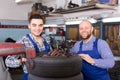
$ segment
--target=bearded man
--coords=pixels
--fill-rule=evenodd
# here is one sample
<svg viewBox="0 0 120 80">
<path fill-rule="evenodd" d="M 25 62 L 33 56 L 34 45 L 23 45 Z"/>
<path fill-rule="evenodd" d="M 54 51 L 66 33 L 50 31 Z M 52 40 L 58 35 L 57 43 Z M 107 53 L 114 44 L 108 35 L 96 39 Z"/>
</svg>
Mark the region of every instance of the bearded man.
<svg viewBox="0 0 120 80">
<path fill-rule="evenodd" d="M 82 40 L 79 41 L 75 43 L 75 45 L 70 49 L 70 53 L 74 53 L 79 55 L 82 60 L 82 71 L 84 78 L 84 80 L 110 80 L 109 74 L 108 73 L 108 69 L 113 67 L 115 63 L 113 54 L 109 46 L 105 40 L 100 39 L 96 38 L 93 34 L 93 27 L 90 21 L 86 20 L 83 20 L 79 25 L 79 33 L 81 37 Z"/>
</svg>

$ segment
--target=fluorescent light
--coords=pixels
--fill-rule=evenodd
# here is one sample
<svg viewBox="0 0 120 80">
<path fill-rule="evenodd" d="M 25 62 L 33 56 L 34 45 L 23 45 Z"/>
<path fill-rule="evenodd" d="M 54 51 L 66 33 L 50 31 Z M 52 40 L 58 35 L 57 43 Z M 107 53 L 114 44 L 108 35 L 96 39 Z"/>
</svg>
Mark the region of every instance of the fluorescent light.
<svg viewBox="0 0 120 80">
<path fill-rule="evenodd" d="M 16 3 L 20 2 L 22 0 L 15 0 Z"/>
<path fill-rule="evenodd" d="M 97 21 L 98 20 L 92 18 L 87 20 L 90 21 L 92 23 L 96 23 Z"/>
<path fill-rule="evenodd" d="M 69 25 L 80 24 L 80 22 L 83 20 L 79 20 L 75 21 L 68 21 L 64 23 L 67 25 Z M 98 20 L 92 18 L 87 20 L 90 21 L 92 23 L 96 23 L 97 21 Z"/>
<path fill-rule="evenodd" d="M 46 27 L 57 27 L 59 25 L 53 24 L 46 24 L 42 26 Z"/>
<path fill-rule="evenodd" d="M 82 21 L 69 21 L 64 23 L 67 25 L 78 24 Z"/>
<path fill-rule="evenodd" d="M 120 17 L 114 17 L 110 18 L 106 18 L 102 19 L 102 22 L 120 22 Z"/>
<path fill-rule="evenodd" d="M 15 0 L 16 3 L 19 4 L 31 3 L 34 1 L 32 0 Z"/>
</svg>

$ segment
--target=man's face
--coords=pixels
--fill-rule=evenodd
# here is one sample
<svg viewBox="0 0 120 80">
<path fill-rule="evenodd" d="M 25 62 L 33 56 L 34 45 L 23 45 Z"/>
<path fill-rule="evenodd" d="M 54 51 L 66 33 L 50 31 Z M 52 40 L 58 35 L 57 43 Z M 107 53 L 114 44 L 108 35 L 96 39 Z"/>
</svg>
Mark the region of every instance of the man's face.
<svg viewBox="0 0 120 80">
<path fill-rule="evenodd" d="M 92 34 L 93 29 L 92 25 L 88 22 L 86 21 L 85 21 L 81 22 L 81 24 L 79 25 L 79 29 L 80 37 L 84 40 L 86 40 L 90 38 Z"/>
<path fill-rule="evenodd" d="M 40 36 L 41 32 L 42 34 L 43 28 L 43 20 L 41 19 L 32 19 L 29 25 L 28 24 L 28 28 L 29 28 L 32 35 L 38 37 L 36 36 Z"/>
</svg>

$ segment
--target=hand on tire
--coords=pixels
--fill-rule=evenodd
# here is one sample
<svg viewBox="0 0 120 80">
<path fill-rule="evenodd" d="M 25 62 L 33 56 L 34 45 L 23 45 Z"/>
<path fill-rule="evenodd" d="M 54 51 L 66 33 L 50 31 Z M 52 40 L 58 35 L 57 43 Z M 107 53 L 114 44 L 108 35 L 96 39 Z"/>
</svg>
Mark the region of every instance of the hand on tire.
<svg viewBox="0 0 120 80">
<path fill-rule="evenodd" d="M 63 50 L 59 50 L 55 49 L 55 50 L 49 52 L 48 55 L 51 56 L 61 56 L 66 54 L 67 53 Z"/>
</svg>

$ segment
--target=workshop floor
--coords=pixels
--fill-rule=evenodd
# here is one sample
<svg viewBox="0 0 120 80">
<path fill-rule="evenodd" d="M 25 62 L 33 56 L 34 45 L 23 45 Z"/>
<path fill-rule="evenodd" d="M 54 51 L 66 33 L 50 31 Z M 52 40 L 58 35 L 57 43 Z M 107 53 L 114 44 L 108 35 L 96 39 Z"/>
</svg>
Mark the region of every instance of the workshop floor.
<svg viewBox="0 0 120 80">
<path fill-rule="evenodd" d="M 110 73 L 111 80 L 120 80 L 120 61 L 116 61 L 115 64 L 115 66 L 113 68 L 109 69 L 109 73 Z"/>
<path fill-rule="evenodd" d="M 18 75 L 14 74 L 16 75 L 12 75 L 12 80 L 22 80 L 22 74 L 16 74 Z"/>
<path fill-rule="evenodd" d="M 16 68 L 18 69 L 11 69 L 9 70 L 12 78 L 12 80 L 22 80 L 22 76 L 23 72 L 21 68 Z"/>
</svg>

